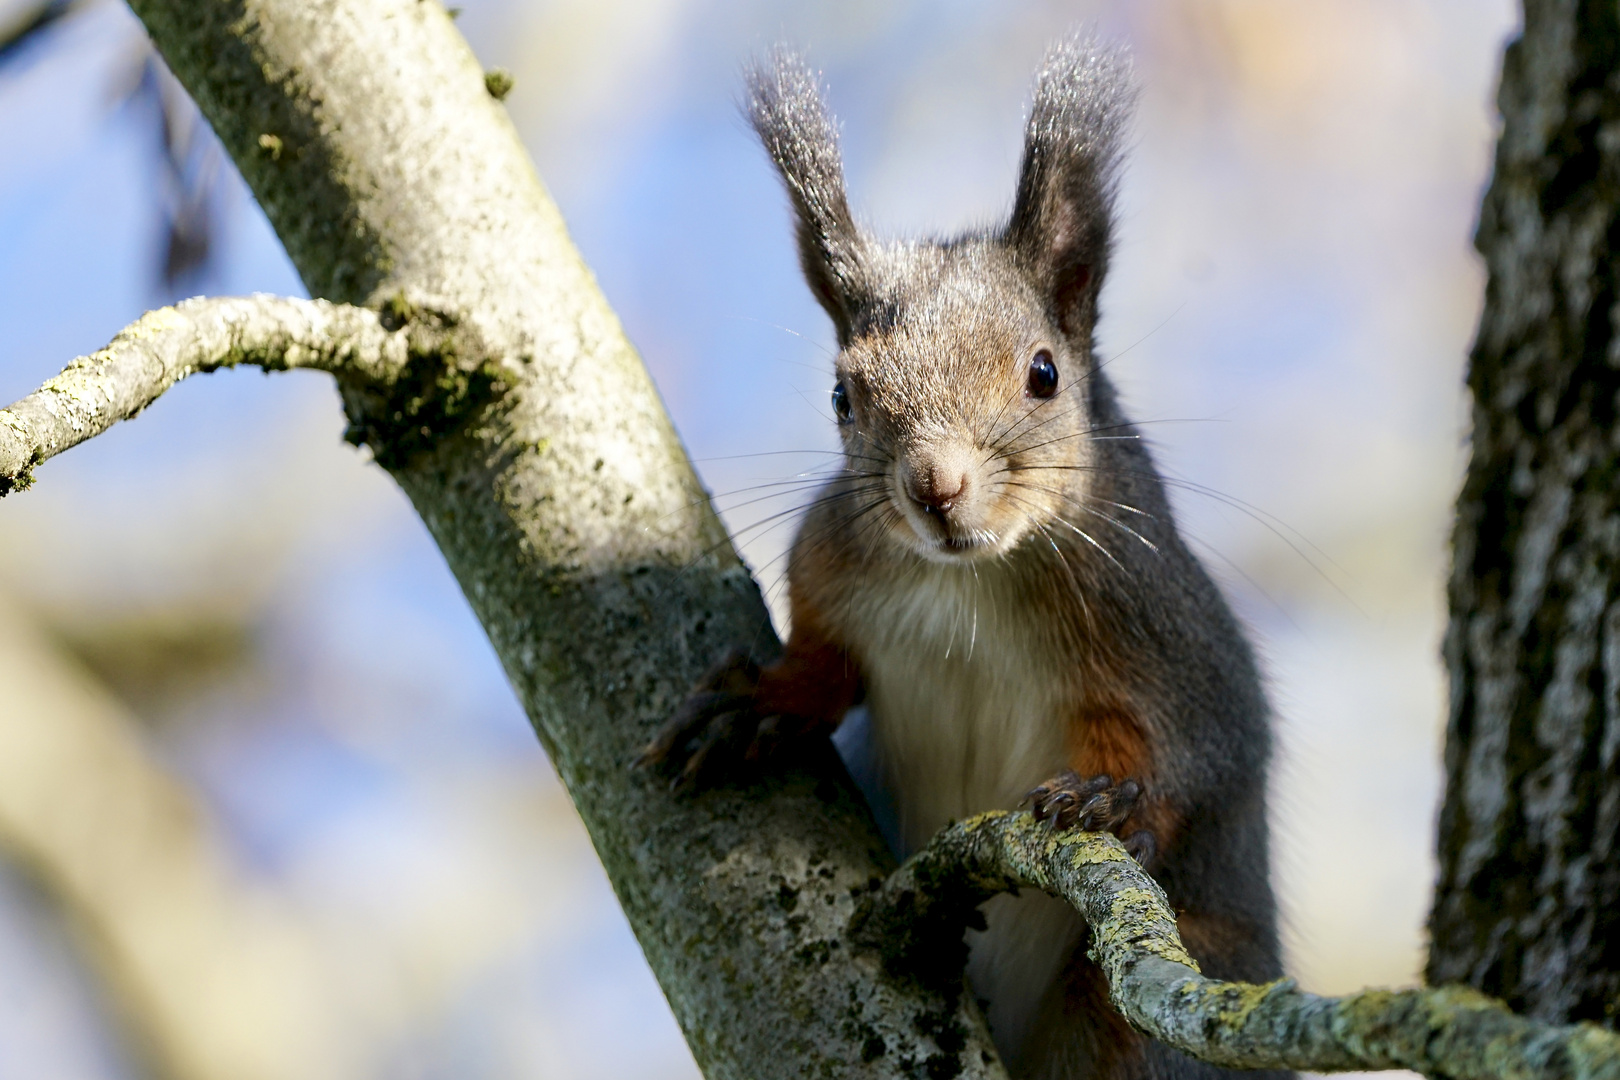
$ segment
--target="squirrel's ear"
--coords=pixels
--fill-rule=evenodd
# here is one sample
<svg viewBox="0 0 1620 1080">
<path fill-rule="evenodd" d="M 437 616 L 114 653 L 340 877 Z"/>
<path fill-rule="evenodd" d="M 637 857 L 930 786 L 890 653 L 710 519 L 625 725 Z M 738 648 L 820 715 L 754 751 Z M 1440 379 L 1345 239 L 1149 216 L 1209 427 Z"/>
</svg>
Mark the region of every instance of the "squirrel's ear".
<svg viewBox="0 0 1620 1080">
<path fill-rule="evenodd" d="M 780 46 L 747 69 L 748 118 L 782 176 L 795 208 L 800 261 L 811 291 L 835 322 L 840 343 L 847 344 L 855 313 L 866 291 L 863 242 L 849 211 L 835 125 L 825 105 L 817 78 L 797 54 Z"/>
<path fill-rule="evenodd" d="M 1120 144 L 1136 96 L 1128 57 L 1122 50 L 1105 46 L 1090 35 L 1075 35 L 1051 47 L 1037 76 L 1035 97 L 1028 124 L 1016 202 L 1002 240 L 1019 255 L 1046 294 L 1053 318 L 1066 333 L 1075 332 L 1091 320 L 1109 255 L 1114 197 L 1121 156 Z"/>
</svg>

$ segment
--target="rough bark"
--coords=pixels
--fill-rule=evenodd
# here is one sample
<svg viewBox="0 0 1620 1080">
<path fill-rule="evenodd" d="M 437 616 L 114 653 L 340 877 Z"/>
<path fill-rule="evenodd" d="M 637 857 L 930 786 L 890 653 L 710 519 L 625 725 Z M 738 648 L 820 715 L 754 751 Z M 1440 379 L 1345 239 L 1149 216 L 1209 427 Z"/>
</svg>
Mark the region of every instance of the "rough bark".
<svg viewBox="0 0 1620 1080">
<path fill-rule="evenodd" d="M 237 163 L 314 296 L 384 310 L 407 326 L 445 332 L 453 342 L 399 386 L 342 388 L 354 438 L 367 443 L 413 501 L 459 580 L 584 820 L 626 912 L 706 1076 L 745 1078 L 830 1075 L 1002 1075 L 981 1021 L 959 978 L 944 992 L 885 973 L 875 956 L 851 954 L 840 933 L 857 897 L 893 867 L 863 805 L 828 750 L 821 770 L 682 802 L 627 764 L 705 666 L 733 645 L 768 653 L 777 646 L 756 587 L 736 558 L 685 458 L 641 364 L 583 264 L 471 53 L 435 0 L 134 0 L 132 6 Z"/>
<path fill-rule="evenodd" d="M 1610 0 L 1526 0 L 1524 35 L 1506 51 L 1500 93 L 1503 130 L 1476 240 L 1489 268 L 1488 294 L 1467 380 L 1474 400 L 1472 457 L 1458 504 L 1445 657 L 1452 682 L 1445 762 L 1447 784 L 1439 835 L 1440 874 L 1431 921 L 1430 983 L 1463 981 L 1534 1016 L 1553 1021 L 1594 1020 L 1615 1027 L 1620 1006 L 1620 520 L 1619 338 L 1620 257 L 1620 9 Z"/>
</svg>

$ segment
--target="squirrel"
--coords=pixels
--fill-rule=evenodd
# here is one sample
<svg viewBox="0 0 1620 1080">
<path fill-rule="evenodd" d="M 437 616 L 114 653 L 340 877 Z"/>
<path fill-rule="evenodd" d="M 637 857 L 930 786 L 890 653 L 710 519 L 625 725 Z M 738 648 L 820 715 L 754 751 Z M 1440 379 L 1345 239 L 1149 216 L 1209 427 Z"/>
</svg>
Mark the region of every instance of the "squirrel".
<svg viewBox="0 0 1620 1080">
<path fill-rule="evenodd" d="M 1271 714 L 1251 646 L 1217 587 L 1177 533 L 1161 478 L 1093 351 L 1098 298 L 1109 260 L 1122 137 L 1136 96 L 1128 57 L 1091 37 L 1077 34 L 1051 47 L 1037 76 L 1013 208 L 1004 226 L 939 240 L 879 241 L 857 227 L 848 205 L 835 126 L 815 74 L 784 48 L 748 72 L 748 116 L 784 181 L 796 215 L 798 253 L 808 285 L 835 325 L 839 347 L 832 401 L 845 461 L 808 506 L 789 555 L 790 634 L 780 658 L 763 666 L 739 652 L 713 668 L 641 757 L 686 790 L 731 778 L 833 731 L 850 708 L 863 702 L 905 849 L 914 850 L 952 819 L 1027 802 L 1051 826 L 1113 831 L 1167 892 L 1188 950 L 1212 977 L 1260 982 L 1281 976 L 1265 802 Z M 985 931 L 969 931 L 968 978 L 1008 1068 L 1018 1078 L 1211 1078 L 1223 1073 L 1137 1033 L 1110 1006 L 1103 973 L 1085 957 L 1085 923 L 1060 900 L 1028 892 L 987 902 Z"/>
</svg>

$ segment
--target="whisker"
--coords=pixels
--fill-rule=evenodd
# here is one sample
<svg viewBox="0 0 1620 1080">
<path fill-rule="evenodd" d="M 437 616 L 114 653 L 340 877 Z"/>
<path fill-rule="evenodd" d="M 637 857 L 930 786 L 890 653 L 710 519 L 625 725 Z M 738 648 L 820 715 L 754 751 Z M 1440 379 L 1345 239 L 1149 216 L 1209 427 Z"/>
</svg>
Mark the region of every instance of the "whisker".
<svg viewBox="0 0 1620 1080">
<path fill-rule="evenodd" d="M 836 424 L 836 420 L 823 411 L 821 407 L 813 403 L 803 390 L 794 386 L 795 393 L 820 417 L 829 423 Z"/>
<path fill-rule="evenodd" d="M 1089 506 L 1082 505 L 1076 508 L 1085 513 L 1088 513 L 1105 521 L 1122 530 L 1139 541 L 1152 552 L 1156 555 L 1162 554 L 1158 546 L 1153 542 L 1134 529 L 1113 517 Z"/>
<path fill-rule="evenodd" d="M 1077 509 L 1096 516 L 1122 530 L 1139 541 L 1156 555 L 1161 554 L 1158 546 L 1139 532 L 1124 523 L 1109 515 L 1082 503 Z M 1070 494 L 1048 486 L 1019 481 L 1004 481 L 1005 486 L 1014 486 L 1037 491 L 1052 495 L 1060 499 L 1070 499 Z M 1079 497 L 1084 501 L 1092 498 L 1082 492 Z M 1059 521 L 1067 521 L 1060 515 L 1054 515 Z"/>
<path fill-rule="evenodd" d="M 731 321 L 747 321 L 775 329 L 795 337 L 812 345 L 818 349 L 826 356 L 830 358 L 835 357 L 836 353 L 820 342 L 806 335 L 787 327 L 754 317 L 739 315 L 729 315 L 724 317 Z"/>
<path fill-rule="evenodd" d="M 717 505 L 717 510 L 723 513 L 733 513 L 744 508 L 774 499 L 796 494 L 804 490 L 819 489 L 828 485 L 824 483 L 805 483 L 800 488 L 776 490 L 739 503 L 721 507 Z M 880 490 L 887 485 L 879 484 L 874 484 L 860 490 Z M 757 489 L 741 489 L 738 494 Z"/>
<path fill-rule="evenodd" d="M 1008 429 L 992 448 L 992 458 L 1003 449 L 1018 427 L 1043 405 L 1059 399 L 1053 398 L 1051 399 L 1042 399 Z M 1070 389 L 1076 389 L 1084 386 L 1104 367 L 1123 353 L 1096 363 L 1086 368 L 1078 379 L 1071 385 Z M 1088 403 L 1084 398 L 1072 403 L 1071 409 L 1061 415 L 1072 415 L 1073 412 L 1086 407 Z M 1005 410 L 1006 405 L 1017 398 L 1019 392 L 1015 391 L 1008 403 L 1004 403 L 1002 410 L 998 411 L 997 420 Z M 1037 428 L 1050 421 L 1053 417 L 1043 421 L 1035 427 Z"/>
<path fill-rule="evenodd" d="M 1014 452 L 1027 453 L 1071 439 L 1087 438 L 1093 441 L 1135 441 L 1140 439 L 1139 435 L 1133 433 L 1129 435 L 1097 437 L 1095 433 L 1171 423 L 1221 423 L 1226 422 L 1215 418 L 1162 418 L 1146 421 L 1124 422 L 1091 428 L 1059 436 L 1046 442 L 1017 447 Z M 1029 430 L 1026 435 L 1032 434 L 1048 423 L 1050 419 Z"/>
<path fill-rule="evenodd" d="M 1094 547 L 1106 558 L 1130 578 L 1134 576 L 1116 557 L 1094 538 L 1073 523 L 1059 516 L 1049 519 L 1068 528 Z M 1024 505 L 1033 507 L 1038 510 L 1038 506 L 1017 496 L 1008 493 L 1006 497 Z"/>
<path fill-rule="evenodd" d="M 883 499 L 876 504 L 885 510 L 885 514 L 873 519 L 866 525 L 875 527 L 871 528 L 872 536 L 865 549 L 861 561 L 865 563 L 870 561 L 872 552 L 887 530 L 899 516 L 888 499 Z M 845 617 L 848 621 L 852 616 L 856 590 L 851 589 L 848 594 Z M 852 538 L 852 542 L 860 540 L 860 533 Z"/>
<path fill-rule="evenodd" d="M 846 451 L 842 449 L 808 449 L 804 450 L 787 450 L 754 452 L 743 454 L 714 456 L 691 459 L 695 463 L 708 463 L 720 461 L 742 460 L 770 456 L 793 456 L 811 454 L 829 456 L 833 455 L 848 456 Z M 869 457 L 865 459 L 876 461 L 881 459 Z"/>
<path fill-rule="evenodd" d="M 804 473 L 778 479 L 766 480 L 717 493 L 712 496 L 714 501 L 773 488 L 781 489 L 831 483 L 843 479 L 871 479 L 883 475 L 878 473 L 826 472 L 824 473 Z"/>
<path fill-rule="evenodd" d="M 888 500 L 882 497 L 874 498 L 863 498 L 855 508 L 823 523 L 813 532 L 796 537 L 793 545 L 769 562 L 773 563 L 791 553 L 792 549 L 800 545 L 819 545 L 838 532 L 873 510 L 887 505 Z M 800 513 L 808 513 L 819 506 L 835 502 L 841 498 L 873 494 L 868 491 L 862 493 L 840 492 L 831 497 L 814 502 L 806 506 L 792 508 L 775 516 L 780 517 Z"/>
<path fill-rule="evenodd" d="M 1087 408 L 1089 403 L 1083 399 L 1065 402 L 1069 407 L 1061 411 L 1049 415 L 1023 431 L 1018 430 L 1042 405 L 1052 403 L 1050 398 L 1027 411 L 1004 432 L 994 445 L 994 456 L 1003 452 L 1015 439 L 1024 437 L 1057 420 L 1071 416 Z"/>
<path fill-rule="evenodd" d="M 980 589 L 980 581 L 977 567 L 970 562 L 969 567 L 972 572 L 974 580 L 974 591 L 969 650 L 967 659 L 971 662 L 976 642 L 978 617 L 978 605 Z"/>
<path fill-rule="evenodd" d="M 1086 591 L 1056 541 L 1042 523 L 1026 512 L 1025 517 L 1033 527 L 1045 537 L 1054 554 L 1073 585 L 1075 598 L 1079 601 L 1088 632 L 1095 638 L 1096 630 L 1090 607 L 1086 600 Z"/>
<path fill-rule="evenodd" d="M 1196 537 L 1188 535 L 1187 540 L 1201 548 L 1206 554 L 1215 558 L 1240 577 L 1272 607 L 1276 610 L 1289 625 L 1297 632 L 1308 637 L 1308 633 L 1293 617 L 1286 607 L 1276 599 L 1254 578 L 1237 563 L 1212 545 Z"/>
<path fill-rule="evenodd" d="M 1099 368 L 1116 361 L 1159 332 L 1185 308 L 1187 301 L 1184 301 L 1151 330 L 1122 350 L 1112 355 L 1106 360 L 1099 363 Z"/>
<path fill-rule="evenodd" d="M 1027 467 L 1055 471 L 1080 471 L 1138 477 L 1208 498 L 1243 514 L 1269 531 L 1329 584 L 1339 596 L 1357 610 L 1362 609 L 1318 562 L 1318 558 L 1348 579 L 1351 575 L 1305 535 L 1276 516 L 1238 498 L 1181 477 L 1156 473 L 1151 470 L 1133 469 L 1107 464 L 1059 464 Z"/>
<path fill-rule="evenodd" d="M 731 538 L 734 542 L 747 537 L 750 542 L 757 542 L 763 533 L 752 536 L 747 535 L 767 525 L 766 532 L 795 517 L 801 515 L 818 506 L 834 502 L 846 498 L 856 498 L 870 492 L 844 491 L 814 501 L 806 505 L 798 505 L 770 514 L 760 520 L 738 528 Z"/>
<path fill-rule="evenodd" d="M 1105 368 L 1130 352 L 1157 333 L 1178 315 L 1185 306 L 1184 301 L 1151 330 L 1123 349 L 1106 358 L 1098 360 L 1087 366 L 1072 387 L 1082 387 Z M 1030 410 L 1018 421 L 1014 423 L 992 449 L 992 458 L 1002 449 L 1018 426 L 1042 405 L 1053 399 L 1045 399 Z M 993 430 L 1010 403 L 1017 399 L 1019 391 L 1015 390 L 1003 404 L 990 424 L 989 430 Z M 1076 408 L 1084 408 L 1087 402 L 1076 403 Z"/>
<path fill-rule="evenodd" d="M 990 447 L 990 454 L 983 460 L 988 461 L 1001 454 L 1005 448 L 1019 432 L 1019 428 L 1032 416 L 1043 407 L 1058 399 L 1042 399 L 1021 415 Z M 1067 415 L 1084 405 L 1076 405 L 1071 408 L 1070 412 L 1062 415 Z"/>
<path fill-rule="evenodd" d="M 773 566 L 790 557 L 794 549 L 802 545 L 817 545 L 823 543 L 834 533 L 851 525 L 867 514 L 886 505 L 887 500 L 873 500 L 835 521 L 823 526 L 815 535 L 797 537 L 793 545 L 758 567 L 756 571 L 756 575 L 762 575 Z M 858 539 L 870 523 L 864 523 L 854 538 Z M 786 575 L 784 574 L 779 577 L 777 586 Z"/>
<path fill-rule="evenodd" d="M 1129 513 L 1138 515 L 1151 521 L 1158 521 L 1157 515 L 1133 506 L 1087 492 L 1080 493 L 1079 497 Z M 1040 471 L 1044 466 L 1025 466 L 1003 469 L 998 472 L 1018 473 Z M 1040 486 L 1039 489 L 1061 498 L 1072 498 L 1074 493 L 1069 493 L 1057 488 Z M 1037 487 L 1025 481 L 1019 481 L 1020 486 Z M 1014 481 L 1003 481 L 1004 484 L 1012 484 Z"/>
<path fill-rule="evenodd" d="M 1015 388 L 1008 396 L 986 427 L 985 432 L 980 438 L 987 438 L 989 433 L 995 430 L 1006 410 L 1019 396 L 1022 388 Z"/>
<path fill-rule="evenodd" d="M 683 572 L 688 571 L 727 544 L 736 544 L 749 533 L 766 525 L 776 525 L 795 515 L 806 513 L 819 506 L 834 503 L 842 499 L 857 498 L 870 492 L 864 489 L 856 490 L 840 490 L 818 498 L 803 506 L 795 506 L 768 516 L 758 521 L 728 533 L 724 539 L 712 545 L 696 556 L 683 568 Z"/>
<path fill-rule="evenodd" d="M 1018 431 L 1018 426 L 1034 414 L 1034 408 L 1026 413 L 1018 422 L 1011 426 L 993 446 L 991 457 L 1014 452 L 1027 452 L 1028 448 L 1021 447 L 1014 450 L 1008 450 L 1016 438 L 1027 438 L 1050 424 L 1074 415 L 1089 408 L 1089 402 L 1084 399 L 1069 402 L 1069 408 L 1046 417 L 1022 431 Z M 1085 432 L 1076 434 L 1088 434 L 1094 431 L 1105 431 L 1133 427 L 1131 423 L 1123 422 L 1118 424 L 1089 428 Z"/>
</svg>

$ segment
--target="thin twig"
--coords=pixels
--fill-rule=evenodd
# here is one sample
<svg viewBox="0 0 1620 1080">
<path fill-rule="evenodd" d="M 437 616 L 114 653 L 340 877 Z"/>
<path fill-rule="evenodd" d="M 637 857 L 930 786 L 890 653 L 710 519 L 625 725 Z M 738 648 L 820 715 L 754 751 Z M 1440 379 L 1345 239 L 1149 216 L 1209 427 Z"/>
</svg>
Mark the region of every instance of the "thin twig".
<svg viewBox="0 0 1620 1080">
<path fill-rule="evenodd" d="M 386 383 L 405 366 L 409 350 L 406 331 L 389 331 L 374 310 L 322 301 L 252 295 L 244 298 L 194 299 L 147 313 L 120 333 L 103 349 L 75 360 L 33 394 L 0 411 L 0 496 L 29 486 L 34 466 L 138 413 L 178 381 L 192 374 L 249 363 L 272 371 L 313 367 L 362 383 Z"/>
</svg>

